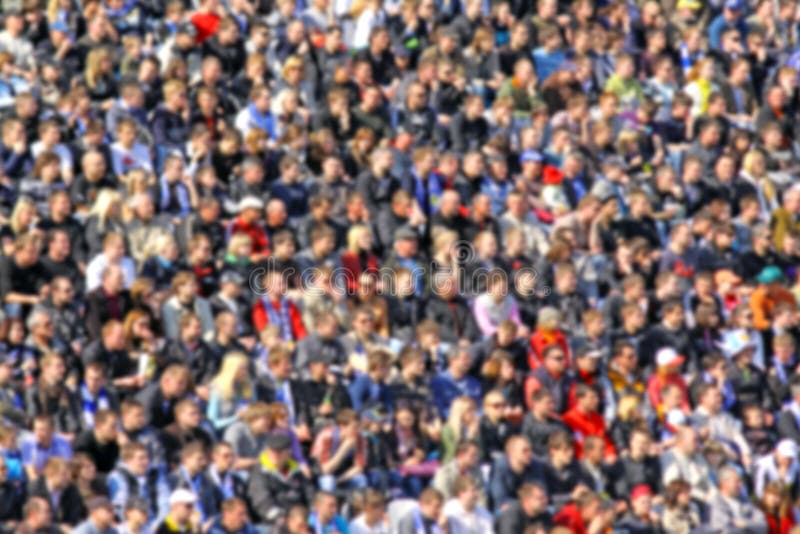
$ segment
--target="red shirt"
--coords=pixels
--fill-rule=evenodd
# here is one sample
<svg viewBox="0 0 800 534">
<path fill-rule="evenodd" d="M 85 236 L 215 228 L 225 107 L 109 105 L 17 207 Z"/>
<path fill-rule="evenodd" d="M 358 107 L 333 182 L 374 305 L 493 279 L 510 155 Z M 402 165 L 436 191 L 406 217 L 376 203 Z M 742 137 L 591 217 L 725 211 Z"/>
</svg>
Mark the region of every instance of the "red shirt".
<svg viewBox="0 0 800 534">
<path fill-rule="evenodd" d="M 258 223 L 247 223 L 243 219 L 239 216 L 230 223 L 228 230 L 228 237 L 240 233 L 246 234 L 251 238 L 252 244 L 251 253 L 256 254 L 265 253 L 269 253 L 269 240 L 265 231 Z"/>
<path fill-rule="evenodd" d="M 575 534 L 587 534 L 587 528 L 579 510 L 575 503 L 569 503 L 562 508 L 555 516 L 553 520 L 556 525 L 565 527 Z"/>
<path fill-rule="evenodd" d="M 221 17 L 215 13 L 203 13 L 199 12 L 192 15 L 190 20 L 197 30 L 197 36 L 196 41 L 199 45 L 208 38 L 216 33 Z"/>
<path fill-rule="evenodd" d="M 575 446 L 575 454 L 578 459 L 582 459 L 582 448 L 584 440 L 587 436 L 596 436 L 602 438 L 605 443 L 605 456 L 612 456 L 616 454 L 615 448 L 610 438 L 606 432 L 605 422 L 602 416 L 598 413 L 584 413 L 576 407 L 567 411 L 562 417 L 562 421 L 574 432 Z"/>
<path fill-rule="evenodd" d="M 287 304 L 289 318 L 294 341 L 298 341 L 304 338 L 308 334 L 302 320 L 301 314 L 296 306 L 292 301 L 288 301 Z M 269 317 L 263 300 L 258 300 L 253 307 L 252 316 L 253 322 L 257 332 L 261 332 L 265 327 L 269 325 Z M 270 301 L 275 313 L 280 314 L 281 305 L 280 301 Z"/>
</svg>

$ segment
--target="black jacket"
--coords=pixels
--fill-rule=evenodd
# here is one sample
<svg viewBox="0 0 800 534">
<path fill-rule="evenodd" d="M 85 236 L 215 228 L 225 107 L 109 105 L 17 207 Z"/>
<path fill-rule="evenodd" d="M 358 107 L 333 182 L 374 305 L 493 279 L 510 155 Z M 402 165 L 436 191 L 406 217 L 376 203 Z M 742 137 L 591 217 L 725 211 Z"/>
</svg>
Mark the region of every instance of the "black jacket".
<svg viewBox="0 0 800 534">
<path fill-rule="evenodd" d="M 61 493 L 58 505 L 52 512 L 53 523 L 62 523 L 73 526 L 83 521 L 87 514 L 83 500 L 79 491 L 74 484 L 69 484 Z M 29 488 L 28 497 L 40 497 L 44 499 L 49 503 L 53 503 L 52 495 L 45 482 L 45 477 L 41 476 L 38 480 L 32 482 Z"/>
<path fill-rule="evenodd" d="M 311 503 L 315 490 L 314 484 L 308 479 L 296 468 L 292 469 L 288 474 L 284 475 L 274 470 L 265 468 L 261 465 L 256 465 L 250 472 L 247 488 L 247 501 L 250 506 L 250 512 L 254 522 L 272 525 L 288 511 L 292 506 L 299 505 L 308 507 Z"/>
<path fill-rule="evenodd" d="M 478 340 L 480 334 L 471 309 L 464 300 L 457 296 L 450 303 L 434 295 L 426 304 L 426 317 L 436 322 L 440 327 L 440 337 L 442 341 L 453 343 L 462 338 L 470 340 Z"/>
</svg>

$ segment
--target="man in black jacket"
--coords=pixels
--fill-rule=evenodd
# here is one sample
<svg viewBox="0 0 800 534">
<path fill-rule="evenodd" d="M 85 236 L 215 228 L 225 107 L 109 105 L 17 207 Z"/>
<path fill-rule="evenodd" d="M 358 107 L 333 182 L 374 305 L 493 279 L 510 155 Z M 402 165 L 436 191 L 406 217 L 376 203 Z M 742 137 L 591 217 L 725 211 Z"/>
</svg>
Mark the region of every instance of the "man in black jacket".
<svg viewBox="0 0 800 534">
<path fill-rule="evenodd" d="M 516 534 L 528 531 L 528 527 L 534 526 L 548 532 L 553 525 L 552 516 L 547 510 L 548 502 L 548 496 L 544 487 L 535 483 L 525 483 L 518 489 L 518 500 L 511 504 L 501 512 L 496 522 L 495 528 L 496 534 Z"/>
<path fill-rule="evenodd" d="M 152 384 L 145 388 L 137 396 L 137 400 L 143 405 L 146 422 L 159 430 L 174 422 L 173 409 L 176 403 L 186 395 L 190 381 L 190 373 L 188 367 L 181 365 L 171 365 L 164 370 L 158 382 Z"/>
<path fill-rule="evenodd" d="M 273 434 L 268 437 L 265 450 L 261 456 L 260 465 L 254 466 L 250 473 L 247 489 L 247 499 L 251 507 L 251 514 L 255 522 L 273 526 L 291 507 L 297 505 L 310 506 L 315 489 L 313 484 L 301 471 L 298 464 L 291 459 L 291 440 L 287 434 Z"/>
<path fill-rule="evenodd" d="M 442 341 L 454 343 L 461 339 L 473 341 L 479 337 L 479 331 L 470 307 L 458 294 L 459 286 L 457 281 L 454 277 L 447 281 L 439 280 L 431 298 L 426 305 L 426 317 L 434 321 L 440 325 L 440 336 Z"/>
<path fill-rule="evenodd" d="M 53 521 L 61 526 L 73 526 L 81 522 L 86 515 L 86 511 L 80 493 L 75 485 L 70 482 L 70 472 L 67 460 L 57 457 L 51 457 L 45 464 L 42 475 L 36 480 L 31 483 L 29 490 L 29 497 L 40 497 L 53 504 Z M 58 499 L 53 499 L 55 494 Z"/>
</svg>

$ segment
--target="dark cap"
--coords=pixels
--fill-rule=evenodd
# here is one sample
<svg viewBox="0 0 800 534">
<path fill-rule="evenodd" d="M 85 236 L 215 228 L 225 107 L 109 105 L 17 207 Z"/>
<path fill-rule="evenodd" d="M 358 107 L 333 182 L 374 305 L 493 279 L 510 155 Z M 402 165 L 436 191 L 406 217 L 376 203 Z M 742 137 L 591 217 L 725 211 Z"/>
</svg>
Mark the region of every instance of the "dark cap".
<svg viewBox="0 0 800 534">
<path fill-rule="evenodd" d="M 97 495 L 90 498 L 87 503 L 87 507 L 90 512 L 103 508 L 113 511 L 113 506 L 109 498 L 101 495 Z"/>
<path fill-rule="evenodd" d="M 184 34 L 189 35 L 193 37 L 197 37 L 197 28 L 190 22 L 186 22 L 178 25 L 176 29 L 176 34 Z"/>
<path fill-rule="evenodd" d="M 309 364 L 316 363 L 321 363 L 330 364 L 330 358 L 325 354 L 320 352 L 316 352 L 308 356 L 308 360 L 307 360 Z"/>
<path fill-rule="evenodd" d="M 396 45 L 392 48 L 392 52 L 395 57 L 408 57 L 412 54 L 410 52 L 405 46 L 401 45 Z"/>
<path fill-rule="evenodd" d="M 394 240 L 414 239 L 418 239 L 418 233 L 411 228 L 407 226 L 402 226 L 396 230 L 394 234 Z"/>
<path fill-rule="evenodd" d="M 221 274 L 220 279 L 220 283 L 227 283 L 242 284 L 244 280 L 241 275 L 237 272 L 232 270 L 226 270 Z"/>
<path fill-rule="evenodd" d="M 273 450 L 280 451 L 289 449 L 291 446 L 291 441 L 290 437 L 286 434 L 280 433 L 272 433 L 267 436 L 265 445 L 268 449 Z"/>
</svg>

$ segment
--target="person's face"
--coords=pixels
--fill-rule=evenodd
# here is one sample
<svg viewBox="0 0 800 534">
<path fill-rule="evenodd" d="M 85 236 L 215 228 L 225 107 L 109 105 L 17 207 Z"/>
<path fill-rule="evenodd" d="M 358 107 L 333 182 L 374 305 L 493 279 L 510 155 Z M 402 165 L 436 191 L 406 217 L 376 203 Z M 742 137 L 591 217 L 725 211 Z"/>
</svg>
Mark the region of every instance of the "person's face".
<svg viewBox="0 0 800 534">
<path fill-rule="evenodd" d="M 143 428 L 145 423 L 144 410 L 139 407 L 134 407 L 127 411 L 122 418 L 123 426 L 126 430 L 135 431 Z"/>
<path fill-rule="evenodd" d="M 222 521 L 228 532 L 240 532 L 248 522 L 248 517 L 247 508 L 242 505 L 237 505 L 223 512 L 223 519 Z"/>
<path fill-rule="evenodd" d="M 579 405 L 587 412 L 596 412 L 599 406 L 599 397 L 597 393 L 592 391 L 593 392 L 587 392 L 583 398 L 579 399 Z"/>
<path fill-rule="evenodd" d="M 228 472 L 233 466 L 235 459 L 234 451 L 229 447 L 222 447 L 214 452 L 213 459 L 214 464 L 219 472 Z"/>
<path fill-rule="evenodd" d="M 52 434 L 53 430 L 51 424 L 39 421 L 34 423 L 33 430 L 34 435 L 36 439 L 37 443 L 47 445 L 51 442 Z"/>
<path fill-rule="evenodd" d="M 396 412 L 396 421 L 398 426 L 405 429 L 412 428 L 415 422 L 415 417 L 413 413 L 408 409 L 401 409 Z"/>
<path fill-rule="evenodd" d="M 84 381 L 87 388 L 91 393 L 96 394 L 98 393 L 104 384 L 105 378 L 99 370 L 95 368 L 91 368 L 86 371 L 84 377 Z"/>
<path fill-rule="evenodd" d="M 564 372 L 566 365 L 566 357 L 563 351 L 558 350 L 554 350 L 549 353 L 545 359 L 545 364 L 548 370 L 557 374 Z"/>
<path fill-rule="evenodd" d="M 364 313 L 360 314 L 354 319 L 353 324 L 354 329 L 358 335 L 362 336 L 371 335 L 374 330 L 374 318 L 369 314 Z"/>
<path fill-rule="evenodd" d="M 186 503 L 179 503 L 181 504 L 176 504 L 171 507 L 170 514 L 175 521 L 180 524 L 185 524 L 189 521 L 194 509 L 194 505 Z"/>
</svg>

